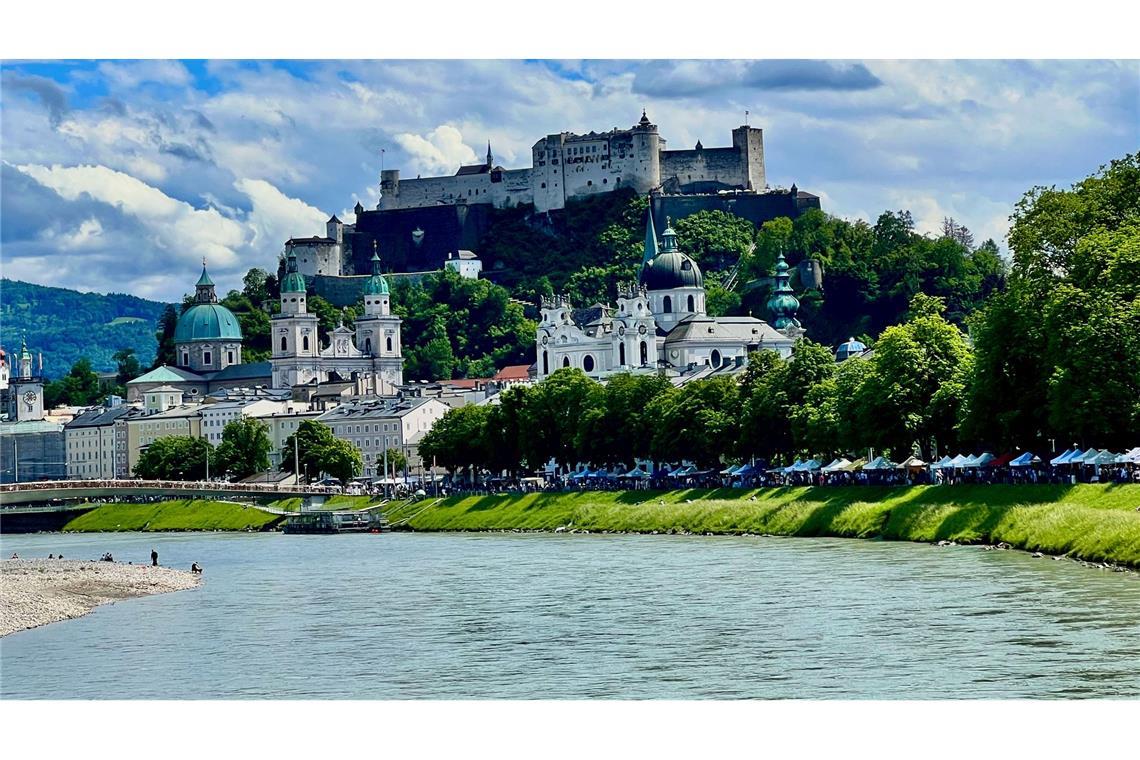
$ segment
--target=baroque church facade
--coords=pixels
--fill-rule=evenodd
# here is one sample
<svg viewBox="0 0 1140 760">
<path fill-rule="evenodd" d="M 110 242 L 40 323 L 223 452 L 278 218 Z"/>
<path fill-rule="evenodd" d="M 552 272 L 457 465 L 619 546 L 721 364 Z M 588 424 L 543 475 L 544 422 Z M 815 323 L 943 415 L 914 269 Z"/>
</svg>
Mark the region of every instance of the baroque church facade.
<svg viewBox="0 0 1140 760">
<path fill-rule="evenodd" d="M 328 346 L 322 347 L 319 337 L 317 316 L 307 311 L 305 277 L 299 272 L 296 253 L 290 249 L 287 256 L 286 274 L 281 283 L 280 296 L 280 312 L 271 318 L 272 358 L 272 387 L 283 388 L 324 382 L 337 378 L 346 380 L 354 376 L 368 378 L 375 395 L 383 395 L 393 392 L 393 388 L 403 384 L 403 362 L 400 332 L 401 318 L 391 312 L 389 285 L 380 270 L 380 258 L 374 249 L 372 260 L 372 273 L 363 287 L 364 314 L 356 320 L 354 330 L 341 325 L 331 332 Z"/>
<path fill-rule="evenodd" d="M 577 310 L 565 295 L 542 299 L 541 320 L 536 332 L 537 377 L 541 380 L 561 368 L 574 367 L 597 379 L 616 372 L 671 371 L 679 373 L 706 366 L 717 368 L 743 362 L 752 351 L 774 350 L 786 359 L 803 331 L 795 317 L 799 305 L 789 286 L 788 266 L 781 255 L 776 274 L 777 288 L 768 304 L 775 317 L 774 326 L 753 317 L 710 317 L 706 311 L 706 296 L 701 270 L 694 260 L 677 249 L 676 236 L 668 220 L 659 246 L 651 213 L 648 215 L 644 257 L 637 282 L 620 286 L 616 308 L 601 304 Z"/>
</svg>

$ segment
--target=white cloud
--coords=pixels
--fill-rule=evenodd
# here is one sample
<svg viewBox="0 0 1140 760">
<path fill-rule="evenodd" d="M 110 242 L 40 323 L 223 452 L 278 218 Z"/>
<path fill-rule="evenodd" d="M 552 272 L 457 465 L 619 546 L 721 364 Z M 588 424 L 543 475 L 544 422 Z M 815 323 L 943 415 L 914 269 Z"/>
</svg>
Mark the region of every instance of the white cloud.
<svg viewBox="0 0 1140 760">
<path fill-rule="evenodd" d="M 413 173 L 434 174 L 450 174 L 455 172 L 460 165 L 476 162 L 476 153 L 464 143 L 461 132 L 453 126 L 445 124 L 437 127 L 424 137 L 416 134 L 403 133 L 395 135 L 394 139 L 411 158 L 413 165 Z"/>
<path fill-rule="evenodd" d="M 240 223 L 224 217 L 215 209 L 196 209 L 189 204 L 174 198 L 130 175 L 101 166 L 46 166 L 30 164 L 15 167 L 20 171 L 53 190 L 66 200 L 75 201 L 84 196 L 109 205 L 140 222 L 149 235 L 149 241 L 135 241 L 140 246 L 149 243 L 162 250 L 169 260 L 187 265 L 204 256 L 214 264 L 224 269 L 236 264 L 238 249 L 247 243 L 247 234 Z M 123 251 L 124 265 L 131 260 L 131 251 Z"/>
<path fill-rule="evenodd" d="M 99 65 L 99 70 L 113 87 L 131 89 L 147 82 L 180 86 L 186 86 L 192 82 L 192 78 L 184 65 L 177 61 L 163 60 L 142 60 L 129 62 L 104 62 Z"/>
<path fill-rule="evenodd" d="M 330 216 L 300 200 L 288 197 L 273 185 L 263 180 L 240 179 L 234 183 L 234 187 L 250 199 L 252 207 L 246 218 L 246 224 L 253 232 L 250 245 L 263 253 L 278 251 L 287 238 L 325 234 L 324 224 Z"/>
</svg>

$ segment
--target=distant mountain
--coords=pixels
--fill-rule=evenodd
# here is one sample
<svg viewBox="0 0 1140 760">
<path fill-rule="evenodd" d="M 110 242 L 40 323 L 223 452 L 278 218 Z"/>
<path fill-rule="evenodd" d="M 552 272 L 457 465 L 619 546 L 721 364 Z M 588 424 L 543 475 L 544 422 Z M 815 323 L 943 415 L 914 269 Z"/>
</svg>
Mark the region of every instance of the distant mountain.
<svg viewBox="0 0 1140 760">
<path fill-rule="evenodd" d="M 75 361 L 86 355 L 97 372 L 115 371 L 116 363 L 112 357 L 120 348 L 133 347 L 142 366 L 147 368 L 154 359 L 157 348 L 155 334 L 157 322 L 166 304 L 129 295 L 86 293 L 6 279 L 0 281 L 0 343 L 12 358 L 18 351 L 24 334 L 32 354 L 43 353 L 44 375 L 53 379 L 65 375 Z"/>
</svg>

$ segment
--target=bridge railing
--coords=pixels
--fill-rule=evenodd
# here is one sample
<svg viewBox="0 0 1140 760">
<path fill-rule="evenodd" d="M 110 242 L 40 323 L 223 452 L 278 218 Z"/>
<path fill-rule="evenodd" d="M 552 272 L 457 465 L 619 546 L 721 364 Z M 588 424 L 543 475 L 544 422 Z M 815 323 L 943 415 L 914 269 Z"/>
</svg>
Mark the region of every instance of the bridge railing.
<svg viewBox="0 0 1140 760">
<path fill-rule="evenodd" d="M 282 493 L 312 495 L 331 495 L 341 493 L 341 489 L 333 486 L 294 485 L 216 482 L 212 481 L 176 481 L 112 479 L 108 480 L 78 480 L 40 481 L 4 484 L 0 485 L 0 493 L 27 492 L 47 490 L 141 490 L 196 491 L 254 494 L 271 494 Z"/>
</svg>

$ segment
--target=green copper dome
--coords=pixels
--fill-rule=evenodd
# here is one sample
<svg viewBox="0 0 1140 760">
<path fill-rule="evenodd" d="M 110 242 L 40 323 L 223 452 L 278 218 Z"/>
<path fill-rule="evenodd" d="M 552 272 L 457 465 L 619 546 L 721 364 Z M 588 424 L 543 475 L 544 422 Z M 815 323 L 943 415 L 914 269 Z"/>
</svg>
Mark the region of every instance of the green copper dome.
<svg viewBox="0 0 1140 760">
<path fill-rule="evenodd" d="M 306 288 L 305 279 L 298 271 L 295 252 L 290 249 L 287 259 L 287 275 L 281 280 L 280 293 L 306 293 Z"/>
<path fill-rule="evenodd" d="M 222 305 L 215 303 L 197 303 L 182 314 L 177 323 L 174 339 L 176 343 L 203 341 L 230 340 L 240 341 L 242 337 L 240 325 L 235 315 Z"/>
<path fill-rule="evenodd" d="M 374 254 L 371 260 L 372 264 L 372 273 L 366 282 L 363 291 L 364 295 L 389 295 L 389 287 L 387 282 L 380 271 L 380 258 L 374 249 Z"/>
</svg>

